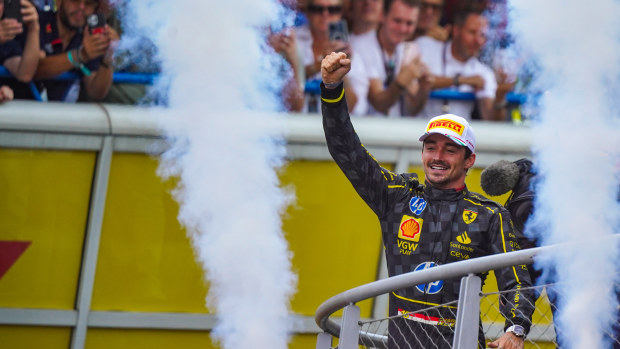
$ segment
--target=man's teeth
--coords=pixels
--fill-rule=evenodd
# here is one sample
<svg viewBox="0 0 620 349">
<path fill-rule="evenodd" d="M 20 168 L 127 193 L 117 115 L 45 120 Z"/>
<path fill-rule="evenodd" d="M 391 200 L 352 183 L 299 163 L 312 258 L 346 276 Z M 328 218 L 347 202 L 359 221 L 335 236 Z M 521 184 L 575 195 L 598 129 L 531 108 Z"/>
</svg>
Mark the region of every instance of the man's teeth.
<svg viewBox="0 0 620 349">
<path fill-rule="evenodd" d="M 447 168 L 447 167 L 435 165 L 431 166 L 431 169 L 438 170 L 446 170 Z"/>
</svg>

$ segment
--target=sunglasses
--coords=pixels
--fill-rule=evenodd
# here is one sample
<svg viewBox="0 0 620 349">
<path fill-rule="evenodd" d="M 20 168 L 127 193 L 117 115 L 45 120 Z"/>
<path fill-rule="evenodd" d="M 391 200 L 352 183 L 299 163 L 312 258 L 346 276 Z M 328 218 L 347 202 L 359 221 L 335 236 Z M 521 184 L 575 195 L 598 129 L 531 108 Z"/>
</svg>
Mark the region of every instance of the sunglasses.
<svg viewBox="0 0 620 349">
<path fill-rule="evenodd" d="M 331 6 L 330 6 L 309 5 L 307 8 L 308 13 L 318 14 L 322 14 L 326 11 L 331 15 L 340 14 L 342 11 L 342 6 L 335 5 Z"/>
<path fill-rule="evenodd" d="M 443 6 L 444 5 L 439 4 L 435 4 L 427 2 L 422 2 L 421 4 L 421 8 L 423 11 L 428 9 L 432 9 L 434 11 L 438 11 L 442 10 Z"/>
</svg>

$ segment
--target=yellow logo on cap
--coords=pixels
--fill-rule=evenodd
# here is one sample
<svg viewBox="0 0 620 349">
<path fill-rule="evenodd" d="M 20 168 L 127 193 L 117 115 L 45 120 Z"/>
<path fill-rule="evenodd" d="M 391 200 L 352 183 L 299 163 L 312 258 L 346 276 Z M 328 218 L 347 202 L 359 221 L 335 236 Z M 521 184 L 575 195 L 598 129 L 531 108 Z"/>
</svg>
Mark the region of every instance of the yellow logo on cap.
<svg viewBox="0 0 620 349">
<path fill-rule="evenodd" d="M 453 131 L 462 136 L 465 128 L 465 126 L 461 124 L 451 120 L 447 119 L 439 119 L 434 121 L 433 121 L 428 124 L 426 132 L 429 132 L 434 129 L 439 128 L 444 128 Z"/>
</svg>

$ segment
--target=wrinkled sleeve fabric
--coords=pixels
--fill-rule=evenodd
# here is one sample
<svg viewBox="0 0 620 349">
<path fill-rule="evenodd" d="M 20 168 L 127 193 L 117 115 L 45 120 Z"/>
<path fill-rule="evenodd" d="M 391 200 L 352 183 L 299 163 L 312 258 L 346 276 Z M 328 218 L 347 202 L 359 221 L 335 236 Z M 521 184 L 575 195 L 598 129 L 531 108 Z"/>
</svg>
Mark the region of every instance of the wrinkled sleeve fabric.
<svg viewBox="0 0 620 349">
<path fill-rule="evenodd" d="M 383 217 L 389 209 L 388 187 L 402 187 L 403 191 L 400 195 L 404 194 L 406 190 L 404 178 L 393 173 L 382 167 L 364 147 L 354 129 L 348 112 L 344 92 L 343 84 L 334 89 L 327 89 L 321 82 L 321 90 L 323 125 L 328 149 L 332 157 L 347 178 L 351 183 L 358 194 L 375 213 L 379 217 Z M 390 190 L 390 195 L 399 194 Z"/>
<path fill-rule="evenodd" d="M 506 319 L 505 329 L 513 324 L 520 325 L 524 327 L 528 333 L 531 326 L 531 320 L 535 307 L 535 302 L 536 298 L 534 292 L 531 288 L 532 282 L 526 265 L 519 265 L 510 267 L 494 270 L 497 279 L 497 283 L 499 291 L 508 291 L 502 294 L 501 301 L 501 311 Z M 493 254 L 506 253 L 519 250 L 518 238 L 512 229 L 510 214 L 502 207 L 499 212 L 494 215 L 491 227 L 491 248 Z"/>
</svg>

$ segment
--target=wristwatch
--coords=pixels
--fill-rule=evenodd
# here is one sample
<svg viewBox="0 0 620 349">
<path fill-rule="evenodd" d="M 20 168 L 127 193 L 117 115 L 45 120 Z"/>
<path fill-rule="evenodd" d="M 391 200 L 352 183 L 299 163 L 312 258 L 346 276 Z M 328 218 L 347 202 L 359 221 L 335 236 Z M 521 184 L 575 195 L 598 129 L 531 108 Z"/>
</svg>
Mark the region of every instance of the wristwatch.
<svg viewBox="0 0 620 349">
<path fill-rule="evenodd" d="M 526 335 L 524 327 L 519 325 L 513 325 L 509 327 L 508 327 L 505 332 L 508 333 L 508 332 L 512 332 L 515 336 L 520 338 L 525 339 Z"/>
</svg>

